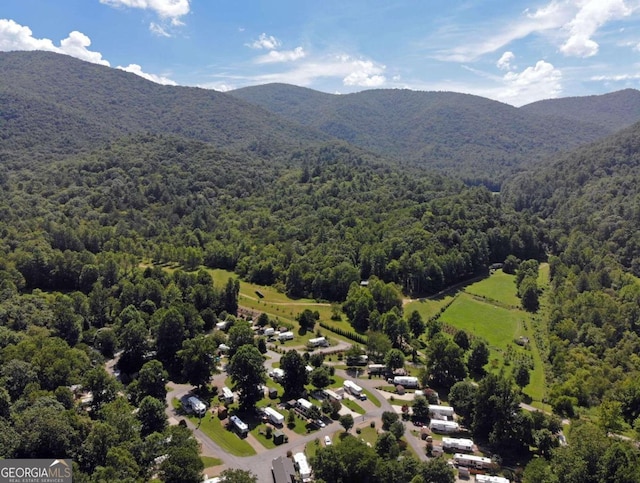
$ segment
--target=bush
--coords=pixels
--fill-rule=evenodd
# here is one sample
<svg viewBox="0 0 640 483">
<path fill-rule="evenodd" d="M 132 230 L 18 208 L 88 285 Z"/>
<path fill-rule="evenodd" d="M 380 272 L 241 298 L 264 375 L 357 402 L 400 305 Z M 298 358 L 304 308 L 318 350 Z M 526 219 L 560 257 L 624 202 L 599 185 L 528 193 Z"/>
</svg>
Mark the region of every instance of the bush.
<svg viewBox="0 0 640 483">
<path fill-rule="evenodd" d="M 375 428 L 375 421 L 371 421 L 370 424 L 370 428 L 373 428 L 371 429 Z"/>
<path fill-rule="evenodd" d="M 362 430 L 361 432 L 361 428 L 357 428 L 356 430 L 356 434 L 361 434 Z"/>
<path fill-rule="evenodd" d="M 273 432 L 273 428 L 269 425 L 266 427 L 265 434 L 266 438 L 269 439 L 272 437 Z"/>
</svg>

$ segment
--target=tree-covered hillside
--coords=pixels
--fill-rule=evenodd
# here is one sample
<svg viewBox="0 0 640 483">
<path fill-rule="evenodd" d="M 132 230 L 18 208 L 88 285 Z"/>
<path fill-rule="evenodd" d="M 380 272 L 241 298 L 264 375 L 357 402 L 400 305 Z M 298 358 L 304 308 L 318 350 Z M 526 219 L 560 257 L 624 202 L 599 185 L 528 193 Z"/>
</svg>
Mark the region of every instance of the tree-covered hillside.
<svg viewBox="0 0 640 483">
<path fill-rule="evenodd" d="M 612 133 L 630 126 L 639 121 L 640 109 L 640 91 L 633 89 L 626 89 L 601 95 L 552 99 L 539 101 L 520 107 L 523 111 L 541 116 L 561 118 L 571 123 L 579 122 L 590 123 L 604 127 Z"/>
<path fill-rule="evenodd" d="M 127 72 L 81 61 L 71 57 L 48 52 L 0 52 L 0 158 L 3 162 L 26 161 L 35 156 L 59 157 L 77 152 L 118 136 L 136 133 L 170 133 L 228 148 L 241 148 L 268 155 L 292 149 L 328 137 L 311 130 L 286 121 L 257 107 L 223 93 L 205 89 L 159 85 Z"/>
<path fill-rule="evenodd" d="M 230 94 L 261 106 L 279 115 L 370 150 L 410 162 L 427 169 L 436 169 L 459 176 L 471 183 L 482 183 L 496 190 L 507 175 L 536 162 L 544 156 L 566 150 L 596 139 L 610 132 L 601 126 L 551 117 L 543 117 L 491 100 L 475 96 L 450 92 L 422 92 L 406 90 L 370 90 L 350 95 L 331 95 L 289 85 L 273 84 L 239 89 Z"/>
</svg>

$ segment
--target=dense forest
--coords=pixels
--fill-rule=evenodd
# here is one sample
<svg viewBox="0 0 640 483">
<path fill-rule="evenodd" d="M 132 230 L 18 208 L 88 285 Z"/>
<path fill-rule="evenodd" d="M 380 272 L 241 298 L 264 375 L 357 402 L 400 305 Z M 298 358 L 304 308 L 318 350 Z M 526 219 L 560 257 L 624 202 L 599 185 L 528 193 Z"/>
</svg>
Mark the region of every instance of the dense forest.
<svg viewBox="0 0 640 483">
<path fill-rule="evenodd" d="M 640 198 L 638 178 L 640 123 L 605 138 L 614 128 L 611 112 L 629 107 L 616 99 L 636 99 L 635 90 L 601 99 L 604 115 L 568 125 L 550 104 L 518 110 L 470 96 L 377 91 L 339 98 L 277 85 L 229 95 L 197 89 L 161 87 L 131 75 L 52 53 L 0 53 L 0 379 L 0 457 L 69 457 L 75 460 L 77 481 L 145 481 L 157 475 L 166 481 L 199 481 L 202 466 L 192 434 L 181 426 L 168 426 L 164 410 L 166 377 L 199 385 L 210 367 L 193 366 L 194 355 L 228 339 L 214 328 L 217 321 L 238 315 L 238 281 L 216 286 L 206 268 L 223 268 L 248 281 L 274 287 L 293 298 L 305 297 L 339 304 L 357 332 L 381 328 L 391 350 L 407 349 L 402 337 L 388 328 L 403 325 L 416 333 L 409 314 L 402 314 L 400 297 L 425 297 L 484 273 L 496 262 L 517 273 L 523 306 L 538 313 L 550 404 L 557 415 L 576 419 L 569 433 L 571 446 L 547 451 L 530 435 L 552 423 L 526 419 L 491 427 L 484 425 L 497 410 L 491 406 L 469 410 L 479 435 L 497 448 L 537 448 L 538 455 L 524 472 L 524 482 L 637 481 L 639 455 L 635 446 L 605 436 L 614 432 L 636 439 L 640 428 Z M 480 390 L 503 395 L 503 414 L 517 402 L 510 383 L 498 378 L 478 379 Z M 458 341 L 418 324 L 431 338 L 421 350 L 459 352 Z M 127 377 L 119 383 L 105 371 L 103 362 L 122 350 L 119 367 Z M 550 285 L 543 294 L 535 284 L 539 262 L 550 263 Z M 73 392 L 79 385 L 95 394 L 87 409 L 77 411 Z M 447 366 L 445 387 L 464 382 L 466 368 L 456 375 Z M 430 472 L 409 462 L 393 469 L 407 475 Z M 364 292 L 369 299 L 365 324 L 357 309 Z M 383 475 L 392 465 L 390 461 L 374 463 L 369 469 Z M 429 140 L 409 128 L 407 122 L 433 134 Z M 373 458 L 368 449 L 354 444 L 351 451 Z M 370 292 L 359 290 L 360 280 L 372 280 Z M 344 459 L 331 450 L 318 458 Z M 604 441 L 595 447 L 584 447 L 589 438 Z M 181 268 L 171 272 L 158 267 L 175 263 Z M 392 295 L 390 304 L 381 303 L 385 290 Z M 529 424 L 526 438 L 514 431 Z M 571 112 L 581 112 L 576 99 Z"/>
</svg>

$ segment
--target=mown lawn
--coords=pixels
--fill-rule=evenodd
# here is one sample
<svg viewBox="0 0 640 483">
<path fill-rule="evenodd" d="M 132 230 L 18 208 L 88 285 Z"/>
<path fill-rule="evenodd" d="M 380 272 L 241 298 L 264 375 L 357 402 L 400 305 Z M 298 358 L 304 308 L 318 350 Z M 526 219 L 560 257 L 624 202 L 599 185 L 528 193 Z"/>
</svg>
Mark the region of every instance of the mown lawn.
<svg viewBox="0 0 640 483">
<path fill-rule="evenodd" d="M 203 463 L 205 468 L 208 468 L 221 465 L 224 464 L 222 460 L 218 458 L 207 456 L 200 456 L 200 458 Z"/>
<path fill-rule="evenodd" d="M 511 307 L 520 307 L 520 300 L 517 296 L 517 292 L 515 282 L 515 275 L 506 274 L 502 270 L 498 270 L 489 277 L 468 286 L 465 290 L 468 293 L 493 300 Z"/>
<path fill-rule="evenodd" d="M 342 399 L 342 404 L 350 410 L 359 414 L 365 414 L 365 410 L 354 401 L 349 399 Z"/>
<path fill-rule="evenodd" d="M 224 451 L 237 456 L 251 456 L 257 453 L 246 440 L 242 439 L 234 432 L 228 430 L 223 426 L 223 422 L 217 416 L 211 417 L 208 413 L 201 421 L 199 428 L 212 440 L 218 444 Z M 199 419 L 194 416 L 188 416 L 191 422 L 198 425 Z"/>
<path fill-rule="evenodd" d="M 427 320 L 433 316 L 437 315 L 441 309 L 453 300 L 453 294 L 448 294 L 441 297 L 430 299 L 422 299 L 410 301 L 404 305 L 403 309 L 404 313 L 408 315 L 417 310 L 420 315 L 421 315 L 423 320 Z"/>
</svg>

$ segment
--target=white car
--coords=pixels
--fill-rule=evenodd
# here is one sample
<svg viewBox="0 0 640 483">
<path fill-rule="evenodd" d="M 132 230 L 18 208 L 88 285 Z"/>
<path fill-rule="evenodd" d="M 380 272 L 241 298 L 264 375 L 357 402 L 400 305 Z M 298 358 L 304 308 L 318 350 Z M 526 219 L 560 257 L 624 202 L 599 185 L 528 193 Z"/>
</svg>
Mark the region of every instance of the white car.
<svg viewBox="0 0 640 483">
<path fill-rule="evenodd" d="M 328 435 L 324 437 L 325 445 L 325 446 L 329 446 L 332 445 L 332 441 L 330 437 Z"/>
</svg>

